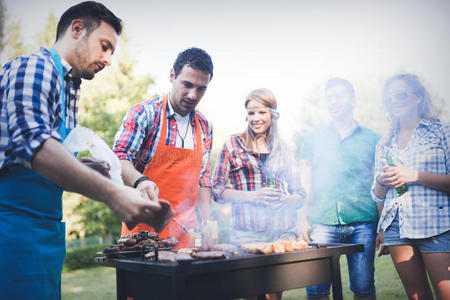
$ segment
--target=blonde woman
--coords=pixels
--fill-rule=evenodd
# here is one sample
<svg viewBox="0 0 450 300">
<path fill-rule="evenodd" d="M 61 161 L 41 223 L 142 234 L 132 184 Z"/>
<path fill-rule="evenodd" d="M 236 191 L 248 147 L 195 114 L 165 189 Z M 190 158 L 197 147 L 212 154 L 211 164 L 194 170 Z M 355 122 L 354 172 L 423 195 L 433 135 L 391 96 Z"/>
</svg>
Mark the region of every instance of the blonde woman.
<svg viewBox="0 0 450 300">
<path fill-rule="evenodd" d="M 428 93 L 415 75 L 409 74 L 400 74 L 392 77 L 386 82 L 383 94 L 383 100 L 391 121 L 391 132 L 377 145 L 375 178 L 372 192 L 374 200 L 384 204 L 378 226 L 377 247 L 381 246 L 388 249 L 409 299 L 434 299 L 427 279 L 428 274 L 438 299 L 450 299 L 450 274 L 449 270 L 450 254 L 450 219 L 449 204 L 450 182 L 450 125 L 438 121 L 429 116 L 431 103 Z"/>
<path fill-rule="evenodd" d="M 213 183 L 213 193 L 215 200 L 221 203 L 231 203 L 232 211 L 232 228 L 230 236 L 230 242 L 238 244 L 245 242 L 269 242 L 282 238 L 296 237 L 296 221 L 297 209 L 303 205 L 304 201 L 303 191 L 299 182 L 297 164 L 290 149 L 279 138 L 277 123 L 279 115 L 277 111 L 277 102 L 275 96 L 268 89 L 258 89 L 251 92 L 245 100 L 245 107 L 247 111 L 247 128 L 243 133 L 230 136 L 226 141 L 217 159 Z M 281 299 L 281 293 L 277 294 L 267 295 L 268 299 Z"/>
</svg>

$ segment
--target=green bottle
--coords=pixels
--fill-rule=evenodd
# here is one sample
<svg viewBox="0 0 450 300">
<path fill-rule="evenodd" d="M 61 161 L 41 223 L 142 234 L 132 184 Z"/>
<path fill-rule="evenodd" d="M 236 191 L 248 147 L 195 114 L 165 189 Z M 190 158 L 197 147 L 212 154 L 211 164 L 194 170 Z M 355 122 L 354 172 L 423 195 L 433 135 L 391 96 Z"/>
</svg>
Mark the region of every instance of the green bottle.
<svg viewBox="0 0 450 300">
<path fill-rule="evenodd" d="M 408 189 L 408 188 L 405 184 L 399 187 L 395 188 L 398 197 L 404 194 Z M 386 161 L 389 166 L 394 167 L 395 165 L 391 157 L 392 156 L 387 155 L 386 157 Z"/>
</svg>

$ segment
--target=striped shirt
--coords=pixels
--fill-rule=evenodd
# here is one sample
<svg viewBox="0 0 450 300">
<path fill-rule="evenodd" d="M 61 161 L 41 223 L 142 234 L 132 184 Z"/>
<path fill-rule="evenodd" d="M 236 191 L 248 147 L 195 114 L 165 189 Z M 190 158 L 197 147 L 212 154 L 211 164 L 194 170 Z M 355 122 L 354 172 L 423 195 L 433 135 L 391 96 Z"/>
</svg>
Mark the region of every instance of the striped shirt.
<svg viewBox="0 0 450 300">
<path fill-rule="evenodd" d="M 291 193 L 304 194 L 300 184 L 297 165 L 292 152 L 287 147 L 283 156 L 284 166 L 273 163 L 268 159 L 265 164 L 256 153 L 246 147 L 242 137 L 236 135 L 227 139 L 217 160 L 213 180 L 213 186 L 212 190 L 215 200 L 219 202 L 223 202 L 221 197 L 226 188 L 243 191 L 254 191 L 266 187 L 271 186 L 271 181 L 274 183 L 274 187 Z M 232 225 L 234 229 L 253 231 L 280 231 L 295 229 L 297 210 L 290 207 L 279 209 L 275 209 L 261 203 L 238 201 L 232 201 Z M 272 181 L 271 178 L 276 178 Z"/>
<path fill-rule="evenodd" d="M 384 207 L 378 225 L 378 230 L 386 230 L 394 219 L 396 214 L 399 213 L 400 238 L 427 238 L 448 231 L 450 227 L 449 194 L 415 183 L 409 183 L 407 192 L 398 197 L 393 187 L 388 189 L 384 202 Z M 399 149 L 396 142 L 396 134 L 383 146 L 382 142 L 378 143 L 376 152 L 375 179 L 386 163 L 386 156 L 390 155 L 395 164 L 402 164 L 410 169 L 437 174 L 449 174 L 450 168 L 450 124 L 445 124 L 422 119 L 415 129 L 410 140 L 404 149 Z M 375 183 L 374 179 L 372 191 Z"/>
<path fill-rule="evenodd" d="M 154 155 L 160 139 L 161 126 L 163 121 L 162 114 L 162 101 L 163 97 L 159 97 L 137 104 L 130 109 L 124 118 L 122 125 L 119 129 L 115 137 L 115 142 L 113 150 L 120 160 L 127 160 L 131 161 L 137 170 L 142 173 L 150 163 Z M 198 117 L 202 137 L 203 155 L 199 186 L 202 187 L 210 187 L 211 185 L 209 158 L 212 146 L 212 140 L 213 134 L 212 129 L 212 125 L 198 110 L 194 110 L 190 115 L 191 127 L 193 131 L 195 127 L 195 117 Z M 168 101 L 166 110 L 167 124 L 167 136 L 164 144 L 175 147 L 177 138 L 177 123 L 175 117 L 175 112 Z M 197 142 L 194 137 L 194 148 L 197 148 Z M 192 136 L 196 137 L 193 132 Z"/>
<path fill-rule="evenodd" d="M 13 164 L 22 164 L 30 169 L 33 156 L 48 138 L 62 139 L 57 132 L 61 119 L 61 102 L 60 98 L 61 88 L 61 78 L 49 51 L 41 46 L 40 51 L 27 56 L 20 56 L 5 64 L 0 72 L 0 94 L 1 98 L 0 115 L 0 171 L 5 171 L 7 167 Z M 71 66 L 61 57 L 65 79 L 66 127 L 71 129 L 77 125 L 77 114 L 81 80 L 71 76 Z"/>
</svg>

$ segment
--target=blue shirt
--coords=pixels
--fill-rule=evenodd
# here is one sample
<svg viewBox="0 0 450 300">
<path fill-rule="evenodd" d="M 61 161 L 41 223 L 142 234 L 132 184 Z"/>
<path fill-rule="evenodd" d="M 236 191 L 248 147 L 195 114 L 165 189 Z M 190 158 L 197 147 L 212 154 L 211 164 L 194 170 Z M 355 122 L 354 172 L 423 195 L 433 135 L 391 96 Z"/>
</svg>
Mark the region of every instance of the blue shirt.
<svg viewBox="0 0 450 300">
<path fill-rule="evenodd" d="M 400 238 L 424 238 L 436 235 L 450 230 L 449 194 L 414 183 L 409 183 L 407 192 L 398 197 L 394 188 L 389 188 L 385 197 L 383 210 L 379 221 L 378 230 L 387 230 L 398 212 L 399 216 Z M 450 124 L 445 124 L 422 119 L 416 127 L 405 149 L 399 149 L 396 142 L 397 138 L 395 132 L 388 140 L 383 139 L 377 146 L 376 155 L 375 175 L 379 174 L 386 162 L 386 155 L 390 155 L 395 164 L 401 164 L 414 170 L 439 174 L 449 174 L 450 170 Z"/>
<path fill-rule="evenodd" d="M 375 204 L 372 199 L 370 194 L 374 168 L 374 157 L 376 145 L 379 139 L 379 135 L 367 128 L 358 125 L 349 135 L 342 139 L 332 124 L 321 126 L 313 132 L 306 136 L 301 151 L 300 158 L 311 162 L 312 174 L 312 183 L 311 196 L 308 206 L 308 217 L 312 223 L 317 223 L 329 225 L 342 225 L 357 222 L 376 222 L 378 218 Z"/>
<path fill-rule="evenodd" d="M 0 93 L 1 97 L 0 116 L 0 171 L 4 171 L 11 164 L 21 164 L 30 168 L 33 156 L 46 140 L 51 137 L 60 141 L 60 137 L 57 131 L 61 120 L 61 104 L 60 100 L 61 86 L 61 78 L 48 49 L 41 47 L 40 51 L 27 56 L 17 57 L 3 66 L 0 72 Z M 66 120 L 66 127 L 72 129 L 77 125 L 77 112 L 81 80 L 70 75 L 71 66 L 61 58 L 65 78 Z"/>
</svg>

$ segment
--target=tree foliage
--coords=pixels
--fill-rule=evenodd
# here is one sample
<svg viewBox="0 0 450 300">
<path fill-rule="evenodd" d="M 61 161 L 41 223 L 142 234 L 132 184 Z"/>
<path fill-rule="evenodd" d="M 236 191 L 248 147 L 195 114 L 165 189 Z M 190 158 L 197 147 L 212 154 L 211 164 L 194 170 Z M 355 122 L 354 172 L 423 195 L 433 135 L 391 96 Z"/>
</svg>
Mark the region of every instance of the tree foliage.
<svg viewBox="0 0 450 300">
<path fill-rule="evenodd" d="M 6 16 L 6 7 L 3 0 L 0 0 L 0 53 L 3 53 L 3 51 L 5 43 L 5 27 L 4 29 L 6 22 L 5 20 Z"/>
<path fill-rule="evenodd" d="M 17 56 L 23 55 L 27 53 L 30 49 L 29 45 L 24 42 L 22 35 L 22 25 L 21 21 L 15 20 L 11 20 L 8 16 L 6 6 L 4 2 L 0 0 L 0 67 L 6 62 Z"/>
</svg>

